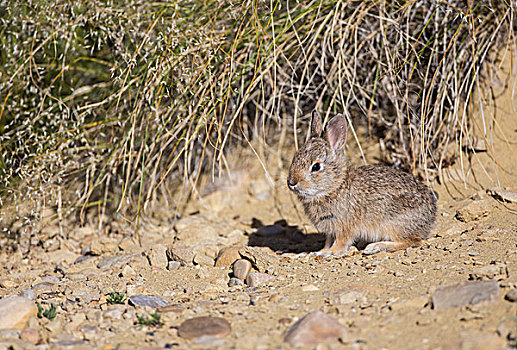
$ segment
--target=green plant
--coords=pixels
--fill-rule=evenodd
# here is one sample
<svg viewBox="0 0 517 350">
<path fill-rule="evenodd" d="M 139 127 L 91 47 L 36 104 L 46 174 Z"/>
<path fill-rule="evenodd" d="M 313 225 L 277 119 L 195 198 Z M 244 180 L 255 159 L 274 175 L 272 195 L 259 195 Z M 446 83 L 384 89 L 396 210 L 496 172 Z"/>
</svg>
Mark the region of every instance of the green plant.
<svg viewBox="0 0 517 350">
<path fill-rule="evenodd" d="M 164 324 L 162 323 L 161 318 L 161 314 L 157 312 L 149 314 L 150 318 L 143 315 L 138 316 L 137 319 L 137 324 L 140 325 L 158 327 Z"/>
<path fill-rule="evenodd" d="M 112 304 L 124 304 L 127 299 L 124 293 L 112 292 L 108 294 L 107 303 Z"/>
<path fill-rule="evenodd" d="M 49 309 L 45 309 L 37 302 L 36 304 L 38 309 L 38 313 L 37 314 L 38 318 L 42 318 L 44 317 L 50 320 L 53 320 L 56 316 L 56 311 L 57 311 L 55 306 L 52 302 Z"/>
</svg>

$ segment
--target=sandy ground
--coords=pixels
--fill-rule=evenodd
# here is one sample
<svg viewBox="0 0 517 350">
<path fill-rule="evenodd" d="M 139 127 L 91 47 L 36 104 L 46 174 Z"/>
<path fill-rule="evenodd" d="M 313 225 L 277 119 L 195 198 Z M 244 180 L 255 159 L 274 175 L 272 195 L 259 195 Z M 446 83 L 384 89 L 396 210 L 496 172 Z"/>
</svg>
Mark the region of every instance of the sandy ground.
<svg viewBox="0 0 517 350">
<path fill-rule="evenodd" d="M 342 258 L 318 259 L 300 252 L 319 250 L 324 239 L 309 223 L 296 199 L 285 187 L 286 170 L 270 171 L 271 182 L 256 161 L 232 172 L 233 181 L 223 180 L 201 199 L 192 201 L 179 220 L 170 210 L 157 208 L 142 224 L 140 247 L 133 227 L 122 220 L 108 221 L 99 226 L 95 212 L 90 213 L 87 227 L 65 227 L 66 239 L 57 239 L 58 223 L 49 219 L 43 233 L 48 238 L 28 252 L 1 253 L 0 296 L 3 300 L 22 292 L 47 309 L 53 303 L 57 308 L 57 315 L 53 320 L 33 315 L 16 331 L 0 330 L 0 348 L 83 348 L 122 349 L 145 348 L 196 348 L 257 349 L 290 348 L 284 341 L 286 330 L 310 311 L 323 310 L 347 329 L 342 339 L 326 342 L 319 348 L 398 349 L 489 349 L 515 348 L 517 331 L 517 303 L 506 299 L 517 286 L 517 203 L 500 199 L 493 188 L 515 188 L 517 173 L 515 146 L 517 142 L 517 119 L 512 107 L 511 88 L 486 105 L 485 115 L 495 112 L 497 123 L 490 126 L 493 144 L 468 159 L 467 155 L 430 185 L 439 193 L 438 228 L 421 246 L 403 251 L 365 256 L 358 252 Z M 492 301 L 441 309 L 434 308 L 430 301 L 437 288 L 478 280 L 497 281 L 499 292 Z M 213 267 L 221 248 L 251 246 L 250 260 L 256 259 L 254 268 L 275 278 L 254 288 L 245 284 L 229 286 L 232 266 Z M 231 323 L 231 332 L 223 337 L 183 338 L 177 329 L 185 320 L 200 316 L 218 316 Z M 170 306 L 159 309 L 162 326 L 138 325 L 139 316 L 149 317 L 157 309 L 127 305 L 108 305 L 109 292 L 119 292 L 129 296 L 142 294 L 162 297 Z M 257 227 L 275 224 L 282 229 L 265 236 Z M 483 112 L 474 109 L 479 125 L 474 128 L 481 139 Z"/>
</svg>

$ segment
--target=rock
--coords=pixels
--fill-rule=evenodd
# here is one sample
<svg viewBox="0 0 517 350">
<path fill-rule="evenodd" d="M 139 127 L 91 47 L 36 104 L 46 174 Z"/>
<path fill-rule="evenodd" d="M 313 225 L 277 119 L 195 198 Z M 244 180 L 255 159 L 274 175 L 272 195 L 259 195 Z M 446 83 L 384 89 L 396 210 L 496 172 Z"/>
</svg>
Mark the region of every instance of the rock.
<svg viewBox="0 0 517 350">
<path fill-rule="evenodd" d="M 131 277 L 136 276 L 136 272 L 131 266 L 127 265 L 122 269 L 121 274 L 124 277 Z"/>
<path fill-rule="evenodd" d="M 103 318 L 106 319 L 113 319 L 118 320 L 122 319 L 123 314 L 126 310 L 126 306 L 124 305 L 113 305 L 107 308 L 107 310 L 103 312 Z"/>
<path fill-rule="evenodd" d="M 420 296 L 418 297 L 412 298 L 408 300 L 404 300 L 391 304 L 390 306 L 393 311 L 408 309 L 414 308 L 419 309 L 420 309 L 424 308 L 429 301 L 429 298 L 425 296 Z"/>
<path fill-rule="evenodd" d="M 83 326 L 82 326 L 80 330 L 85 340 L 93 341 L 99 339 L 101 336 L 98 327 L 93 325 L 88 324 Z"/>
<path fill-rule="evenodd" d="M 129 256 L 125 256 L 118 255 L 114 256 L 111 256 L 105 257 L 97 264 L 97 268 L 101 269 L 108 268 L 118 268 L 124 265 L 128 264 L 131 259 L 131 257 Z"/>
<path fill-rule="evenodd" d="M 122 238 L 118 245 L 119 249 L 125 252 L 131 253 L 135 252 L 139 250 L 138 241 L 131 235 L 126 235 L 126 236 Z"/>
<path fill-rule="evenodd" d="M 90 255 L 97 255 L 110 254 L 117 253 L 119 250 L 118 245 L 118 241 L 113 238 L 103 237 L 100 238 L 95 240 L 90 243 L 90 247 L 89 252 Z"/>
<path fill-rule="evenodd" d="M 176 270 L 181 266 L 181 263 L 177 261 L 169 261 L 168 265 L 168 269 L 169 271 Z"/>
<path fill-rule="evenodd" d="M 264 273 L 249 273 L 246 279 L 246 284 L 250 287 L 256 287 L 276 278 L 277 277 Z"/>
<path fill-rule="evenodd" d="M 318 291 L 319 289 L 318 287 L 312 284 L 302 285 L 301 289 L 303 292 L 307 292 Z"/>
<path fill-rule="evenodd" d="M 331 296 L 331 300 L 333 304 L 339 305 L 343 305 L 350 304 L 358 302 L 359 303 L 365 302 L 366 300 L 364 296 L 364 291 L 354 290 L 342 290 L 335 293 Z"/>
<path fill-rule="evenodd" d="M 166 269 L 168 265 L 167 253 L 167 249 L 164 245 L 160 244 L 157 244 L 152 246 L 146 254 L 148 259 L 151 266 Z"/>
<path fill-rule="evenodd" d="M 285 228 L 279 225 L 273 224 L 275 225 L 266 225 L 261 227 L 257 229 L 256 235 L 262 237 L 269 237 L 279 235 L 285 233 Z"/>
<path fill-rule="evenodd" d="M 476 279 L 480 280 L 483 279 L 487 280 L 488 279 L 492 279 L 503 276 L 506 276 L 506 266 L 503 264 L 493 264 L 479 267 L 475 267 L 470 275 L 470 279 Z"/>
<path fill-rule="evenodd" d="M 488 215 L 492 207 L 491 199 L 486 199 L 476 200 L 474 201 L 470 200 L 460 208 L 457 211 L 455 217 L 459 220 L 463 222 L 469 222 L 473 221 L 478 220 Z"/>
<path fill-rule="evenodd" d="M 33 289 L 26 289 L 22 291 L 19 294 L 20 297 L 23 297 L 30 300 L 35 300 L 37 296 Z"/>
<path fill-rule="evenodd" d="M 517 302 L 517 288 L 514 288 L 510 290 L 505 294 L 505 300 L 512 302 Z"/>
<path fill-rule="evenodd" d="M 474 305 L 483 302 L 488 302 L 495 301 L 499 293 L 499 287 L 497 281 L 474 281 L 476 282 L 471 282 L 438 288 L 431 297 L 431 301 L 434 309 L 444 309 L 452 307 L 460 307 L 466 305 Z"/>
<path fill-rule="evenodd" d="M 19 284 L 13 281 L 9 280 L 3 280 L 1 281 L 0 282 L 0 286 L 1 288 L 10 289 L 17 287 Z"/>
<path fill-rule="evenodd" d="M 178 335 L 183 338 L 189 339 L 196 338 L 203 336 L 223 337 L 229 335 L 231 331 L 231 325 L 225 318 L 206 316 L 189 319 L 185 321 L 179 326 L 178 331 Z"/>
<path fill-rule="evenodd" d="M 62 332 L 63 326 L 63 324 L 61 318 L 56 317 L 51 321 L 45 324 L 45 329 L 54 334 L 58 334 Z"/>
<path fill-rule="evenodd" d="M 130 305 L 137 306 L 145 306 L 153 308 L 163 307 L 169 304 L 169 302 L 157 296 L 144 295 L 140 294 L 141 295 L 134 295 L 130 297 L 129 297 L 128 301 Z"/>
<path fill-rule="evenodd" d="M 19 339 L 20 337 L 20 333 L 21 333 L 19 329 L 0 329 L 0 339 Z"/>
<path fill-rule="evenodd" d="M 492 188 L 487 191 L 487 193 L 496 199 L 503 202 L 513 203 L 517 203 L 517 193 L 513 190 L 510 188 Z"/>
<path fill-rule="evenodd" d="M 240 255 L 251 262 L 253 267 L 257 269 L 260 272 L 264 272 L 273 270 L 279 263 L 279 259 L 275 256 L 269 254 L 264 250 L 260 248 L 256 247 L 245 247 L 239 250 Z"/>
<path fill-rule="evenodd" d="M 23 329 L 28 319 L 32 316 L 37 314 L 37 309 L 36 304 L 32 301 L 26 298 L 18 296 L 15 296 L 0 300 L 0 329 L 4 328 Z"/>
<path fill-rule="evenodd" d="M 240 248 L 236 247 L 225 247 L 220 250 L 216 259 L 215 264 L 216 267 L 223 267 L 230 266 L 237 260 L 241 258 L 239 251 Z"/>
<path fill-rule="evenodd" d="M 175 245 L 173 246 L 168 248 L 167 253 L 168 256 L 170 260 L 174 261 L 178 261 L 183 266 L 189 266 L 193 265 L 194 253 L 191 247 L 183 246 L 179 245 Z"/>
<path fill-rule="evenodd" d="M 214 260 L 204 254 L 199 253 L 194 255 L 193 262 L 197 265 L 204 266 L 208 266 L 213 267 L 214 265 Z"/>
<path fill-rule="evenodd" d="M 238 286 L 244 285 L 244 282 L 237 278 L 233 277 L 229 279 L 228 285 L 229 287 Z"/>
<path fill-rule="evenodd" d="M 247 279 L 246 278 L 251 270 L 252 266 L 250 261 L 243 259 L 238 259 L 233 265 L 233 273 L 234 277 L 239 279 L 243 281 Z"/>
<path fill-rule="evenodd" d="M 20 334 L 20 339 L 35 344 L 39 342 L 40 338 L 40 336 L 38 330 L 33 328 L 24 328 Z"/>
<path fill-rule="evenodd" d="M 346 335 L 347 332 L 345 327 L 343 326 L 336 320 L 322 311 L 318 310 L 307 314 L 288 329 L 283 341 L 294 347 L 314 346 L 327 341 L 336 341 Z"/>
</svg>

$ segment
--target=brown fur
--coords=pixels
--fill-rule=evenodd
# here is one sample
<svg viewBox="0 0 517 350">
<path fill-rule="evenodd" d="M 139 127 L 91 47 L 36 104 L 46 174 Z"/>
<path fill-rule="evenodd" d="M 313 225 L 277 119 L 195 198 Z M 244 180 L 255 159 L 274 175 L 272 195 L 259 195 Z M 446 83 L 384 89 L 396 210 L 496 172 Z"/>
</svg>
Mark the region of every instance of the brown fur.
<svg viewBox="0 0 517 350">
<path fill-rule="evenodd" d="M 330 120 L 323 136 L 320 116 L 314 113 L 311 128 L 311 138 L 295 155 L 289 171 L 288 186 L 297 194 L 303 205 L 306 214 L 319 231 L 325 233 L 327 237 L 322 253 L 337 255 L 345 253 L 351 245 L 359 241 L 370 243 L 363 252 L 370 255 L 379 251 L 392 251 L 420 244 L 422 239 L 427 238 L 435 223 L 436 209 L 435 198 L 428 187 L 410 174 L 393 168 L 377 165 L 354 167 L 350 166 L 344 153 L 347 132 L 346 119 L 340 114 Z M 311 170 L 315 163 L 319 163 L 321 169 L 315 171 Z"/>
</svg>

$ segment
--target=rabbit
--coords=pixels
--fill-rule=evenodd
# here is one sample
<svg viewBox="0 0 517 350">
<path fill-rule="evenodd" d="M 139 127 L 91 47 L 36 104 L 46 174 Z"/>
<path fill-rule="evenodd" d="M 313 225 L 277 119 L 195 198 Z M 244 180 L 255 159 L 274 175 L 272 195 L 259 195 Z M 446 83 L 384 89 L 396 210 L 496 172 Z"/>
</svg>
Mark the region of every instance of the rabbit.
<svg viewBox="0 0 517 350">
<path fill-rule="evenodd" d="M 341 114 L 334 116 L 323 131 L 321 117 L 318 112 L 314 111 L 311 118 L 310 138 L 295 154 L 290 167 L 287 182 L 289 189 L 295 193 L 303 205 L 305 213 L 319 231 L 325 233 L 326 241 L 323 249 L 316 254 L 326 256 L 343 256 L 353 244 L 361 242 L 368 243 L 362 253 L 367 255 L 385 251 L 390 252 L 421 244 L 422 239 L 427 238 L 435 225 L 436 215 L 436 197 L 429 187 L 410 174 L 394 168 L 379 165 L 351 166 L 345 155 L 345 145 L 348 131 L 346 118 Z"/>
</svg>

